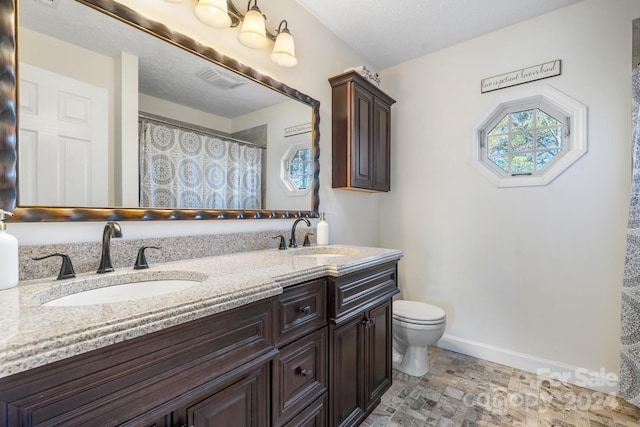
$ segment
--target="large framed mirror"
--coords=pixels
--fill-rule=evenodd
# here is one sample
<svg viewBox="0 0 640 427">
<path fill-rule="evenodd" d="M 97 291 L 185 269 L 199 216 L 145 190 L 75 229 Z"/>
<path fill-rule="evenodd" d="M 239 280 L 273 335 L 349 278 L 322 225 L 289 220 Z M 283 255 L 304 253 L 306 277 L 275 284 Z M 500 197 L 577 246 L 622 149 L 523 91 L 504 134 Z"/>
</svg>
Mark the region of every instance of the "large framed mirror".
<svg viewBox="0 0 640 427">
<path fill-rule="evenodd" d="M 6 24 L 6 39 L 17 40 L 17 125 L 11 127 L 11 117 L 4 119 L 4 141 L 0 154 L 3 165 L 2 205 L 14 210 L 17 221 L 169 220 L 180 219 L 242 219 L 318 217 L 319 198 L 319 102 L 306 95 L 200 43 L 111 0 L 66 0 L 21 2 L 17 9 L 15 0 L 2 0 L 4 11 L 14 11 L 15 21 Z M 306 147 L 295 166 L 307 177 L 294 192 L 282 182 L 282 156 L 292 145 Z M 8 60 L 4 70 L 11 69 L 15 64 Z M 17 175 L 9 170 L 13 160 Z M 47 102 L 47 92 L 55 92 Z M 11 131 L 18 135 L 17 145 Z"/>
</svg>

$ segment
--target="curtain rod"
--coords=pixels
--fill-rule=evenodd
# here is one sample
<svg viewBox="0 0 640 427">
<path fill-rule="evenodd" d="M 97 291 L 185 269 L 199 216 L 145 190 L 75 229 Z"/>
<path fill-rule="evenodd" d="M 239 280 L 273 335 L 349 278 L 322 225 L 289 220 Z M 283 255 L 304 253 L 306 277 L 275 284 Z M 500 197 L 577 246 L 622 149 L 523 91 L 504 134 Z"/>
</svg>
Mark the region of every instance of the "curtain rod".
<svg viewBox="0 0 640 427">
<path fill-rule="evenodd" d="M 139 112 L 139 121 L 144 120 L 172 126 L 188 131 L 194 131 L 202 133 L 206 135 L 250 146 L 266 150 L 266 146 L 251 142 L 242 140 L 217 133 L 211 129 L 163 117 L 154 115 L 149 113 Z"/>
</svg>

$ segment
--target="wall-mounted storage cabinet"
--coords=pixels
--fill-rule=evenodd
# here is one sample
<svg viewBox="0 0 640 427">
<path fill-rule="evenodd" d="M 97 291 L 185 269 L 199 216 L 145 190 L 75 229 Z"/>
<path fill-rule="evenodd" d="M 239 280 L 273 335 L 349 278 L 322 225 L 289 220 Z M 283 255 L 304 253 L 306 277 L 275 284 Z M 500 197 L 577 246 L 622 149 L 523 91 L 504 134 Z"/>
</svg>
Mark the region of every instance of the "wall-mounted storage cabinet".
<svg viewBox="0 0 640 427">
<path fill-rule="evenodd" d="M 329 79 L 332 89 L 332 188 L 377 192 L 390 191 L 390 154 L 391 106 L 396 101 L 355 71 L 338 75 Z"/>
</svg>

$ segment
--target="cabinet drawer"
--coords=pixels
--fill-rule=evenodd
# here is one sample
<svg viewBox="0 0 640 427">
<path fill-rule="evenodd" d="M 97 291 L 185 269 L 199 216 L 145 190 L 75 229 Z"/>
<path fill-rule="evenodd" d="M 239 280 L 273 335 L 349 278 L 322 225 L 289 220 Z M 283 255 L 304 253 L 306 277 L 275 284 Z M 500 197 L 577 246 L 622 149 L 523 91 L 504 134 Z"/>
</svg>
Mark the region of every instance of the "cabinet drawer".
<svg viewBox="0 0 640 427">
<path fill-rule="evenodd" d="M 273 425 L 278 427 L 327 391 L 327 328 L 325 327 L 281 349 L 279 359 L 274 363 L 273 419 Z"/>
<path fill-rule="evenodd" d="M 322 397 L 318 399 L 306 408 L 298 415 L 286 424 L 285 427 L 327 427 L 327 413 L 328 411 L 327 394 L 326 392 Z"/>
<path fill-rule="evenodd" d="M 277 347 L 287 344 L 311 331 L 318 329 L 326 324 L 326 279 L 321 279 L 290 287 L 285 288 L 284 292 L 279 298 L 279 303 L 277 319 L 276 344 Z"/>
<path fill-rule="evenodd" d="M 362 272 L 358 272 L 336 278 L 330 278 L 329 289 L 329 298 L 331 302 L 329 312 L 330 319 L 335 323 L 347 320 L 349 316 L 356 314 L 366 308 L 399 292 L 397 288 L 397 265 L 395 262 L 376 267 Z"/>
</svg>

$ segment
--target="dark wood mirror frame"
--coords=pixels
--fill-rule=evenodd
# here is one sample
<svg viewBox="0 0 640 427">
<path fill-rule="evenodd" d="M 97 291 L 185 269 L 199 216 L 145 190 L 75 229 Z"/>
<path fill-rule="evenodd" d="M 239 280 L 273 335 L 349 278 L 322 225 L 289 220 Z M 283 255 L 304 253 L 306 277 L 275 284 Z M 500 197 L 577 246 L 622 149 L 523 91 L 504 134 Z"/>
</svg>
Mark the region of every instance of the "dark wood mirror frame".
<svg viewBox="0 0 640 427">
<path fill-rule="evenodd" d="M 292 218 L 302 217 L 317 218 L 319 207 L 319 116 L 320 102 L 237 61 L 182 34 L 174 32 L 163 24 L 149 20 L 128 7 L 110 0 L 76 0 L 185 50 L 240 74 L 252 80 L 308 105 L 312 108 L 312 131 L 314 171 L 311 206 L 310 211 L 262 210 L 165 209 L 134 208 L 52 207 L 38 206 L 18 207 L 17 152 L 17 96 L 18 92 L 17 79 L 17 0 L 0 0 L 0 208 L 14 213 L 13 221 L 35 222 L 40 221 L 94 221 L 117 220 L 185 220 Z"/>
</svg>

